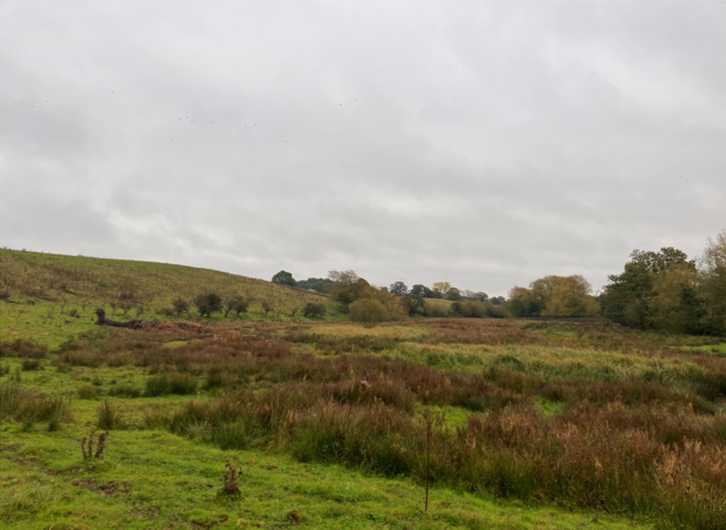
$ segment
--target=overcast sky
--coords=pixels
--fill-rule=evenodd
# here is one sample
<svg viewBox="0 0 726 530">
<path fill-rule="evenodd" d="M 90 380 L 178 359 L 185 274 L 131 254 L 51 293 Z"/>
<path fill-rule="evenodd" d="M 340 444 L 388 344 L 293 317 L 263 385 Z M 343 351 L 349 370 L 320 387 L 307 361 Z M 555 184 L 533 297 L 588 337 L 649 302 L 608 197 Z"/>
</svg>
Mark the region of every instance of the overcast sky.
<svg viewBox="0 0 726 530">
<path fill-rule="evenodd" d="M 623 267 L 633 249 L 653 250 L 673 245 L 695 258 L 726 223 L 726 3 L 459 3 L 453 2 L 395 3 L 1 2 L 0 7 L 0 245 L 18 249 L 189 264 L 267 279 L 283 268 L 299 279 L 327 276 L 329 270 L 352 269 L 375 285 L 450 282 L 457 287 L 497 295 L 546 275 L 582 274 L 597 291 Z"/>
</svg>

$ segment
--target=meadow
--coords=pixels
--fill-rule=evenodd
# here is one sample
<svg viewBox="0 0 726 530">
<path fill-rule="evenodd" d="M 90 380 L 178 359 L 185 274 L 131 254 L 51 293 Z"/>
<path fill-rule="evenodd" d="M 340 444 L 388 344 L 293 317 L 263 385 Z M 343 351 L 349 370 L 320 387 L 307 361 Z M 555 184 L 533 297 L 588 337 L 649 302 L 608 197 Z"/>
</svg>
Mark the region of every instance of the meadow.
<svg viewBox="0 0 726 530">
<path fill-rule="evenodd" d="M 57 304 L 22 292 L 13 278 L 11 295 L 1 300 L 3 339 L 0 343 L 1 522 L 9 528 L 284 528 L 301 525 L 313 528 L 467 528 L 522 529 L 591 528 L 726 529 L 726 356 L 722 339 L 636 332 L 602 320 L 413 319 L 366 328 L 334 316 L 325 320 L 262 312 L 235 318 L 169 317 L 152 327 L 136 330 L 94 326 L 90 302 L 79 318 Z M 149 309 L 162 306 L 183 287 L 159 290 Z M 33 312 L 42 301 L 55 305 L 55 319 Z M 58 298 L 57 285 L 41 284 L 44 298 Z M 65 289 L 78 293 L 89 292 L 79 283 Z M 139 273 L 134 285 L 147 285 Z"/>
</svg>

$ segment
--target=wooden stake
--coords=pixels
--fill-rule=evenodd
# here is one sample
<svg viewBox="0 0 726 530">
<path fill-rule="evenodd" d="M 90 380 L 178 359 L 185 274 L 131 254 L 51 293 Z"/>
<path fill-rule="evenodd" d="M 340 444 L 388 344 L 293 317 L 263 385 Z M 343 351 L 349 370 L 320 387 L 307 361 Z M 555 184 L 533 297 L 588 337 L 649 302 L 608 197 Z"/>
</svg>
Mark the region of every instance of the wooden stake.
<svg viewBox="0 0 726 530">
<path fill-rule="evenodd" d="M 426 489 L 425 510 L 425 514 L 428 508 L 429 492 L 430 468 L 430 449 L 431 427 L 431 420 L 429 419 L 427 423 L 427 449 L 426 472 Z"/>
</svg>

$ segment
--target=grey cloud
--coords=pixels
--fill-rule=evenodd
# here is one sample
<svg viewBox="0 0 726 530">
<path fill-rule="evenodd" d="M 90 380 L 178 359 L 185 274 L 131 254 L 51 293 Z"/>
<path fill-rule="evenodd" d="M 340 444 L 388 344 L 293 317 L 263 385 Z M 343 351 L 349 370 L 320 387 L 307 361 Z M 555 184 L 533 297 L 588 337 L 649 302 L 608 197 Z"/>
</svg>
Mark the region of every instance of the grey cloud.
<svg viewBox="0 0 726 530">
<path fill-rule="evenodd" d="M 267 278 L 283 267 L 297 277 L 324 276 L 328 270 L 353 268 L 374 283 L 450 281 L 459 287 L 499 294 L 547 274 L 582 274 L 598 289 L 621 268 L 633 248 L 679 247 L 694 257 L 725 223 L 726 66 L 719 51 L 726 48 L 726 10 L 719 4 L 469 4 L 465 3 L 323 4 L 198 3 L 10 4 L 0 5 L 0 119 L 0 211 L 2 244 L 56 251 L 186 263 Z M 51 217 L 58 219 L 52 237 L 42 229 Z"/>
</svg>

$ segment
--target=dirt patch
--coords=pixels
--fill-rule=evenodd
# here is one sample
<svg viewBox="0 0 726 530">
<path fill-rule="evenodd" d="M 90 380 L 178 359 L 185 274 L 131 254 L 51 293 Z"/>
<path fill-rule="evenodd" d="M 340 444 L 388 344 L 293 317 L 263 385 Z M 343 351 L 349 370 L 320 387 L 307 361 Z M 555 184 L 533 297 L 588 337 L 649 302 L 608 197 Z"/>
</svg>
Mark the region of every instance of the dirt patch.
<svg viewBox="0 0 726 530">
<path fill-rule="evenodd" d="M 220 514 L 213 517 L 207 522 L 202 522 L 198 520 L 193 520 L 189 522 L 194 528 L 205 529 L 209 529 L 218 524 L 223 524 L 228 521 L 228 516 L 225 514 Z"/>
<path fill-rule="evenodd" d="M 139 510 L 132 510 L 131 512 L 135 517 L 145 519 L 151 520 L 155 520 L 160 510 L 158 507 L 152 506 Z"/>
<path fill-rule="evenodd" d="M 197 333 L 201 332 L 202 326 L 196 323 L 184 321 L 178 322 L 165 322 L 158 325 L 156 329 L 160 331 L 172 333 L 177 332 L 192 332 Z"/>
</svg>

